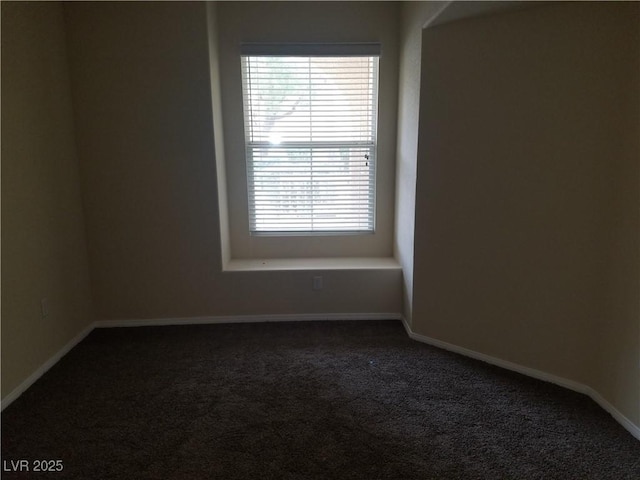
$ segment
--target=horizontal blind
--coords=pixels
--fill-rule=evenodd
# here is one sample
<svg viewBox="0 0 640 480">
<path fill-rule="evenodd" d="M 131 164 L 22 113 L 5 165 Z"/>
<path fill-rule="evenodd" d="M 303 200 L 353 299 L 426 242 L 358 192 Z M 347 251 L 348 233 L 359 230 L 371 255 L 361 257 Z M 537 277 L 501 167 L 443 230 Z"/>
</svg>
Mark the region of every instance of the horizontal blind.
<svg viewBox="0 0 640 480">
<path fill-rule="evenodd" d="M 250 231 L 254 233 L 319 232 L 374 232 L 378 60 L 377 56 L 341 57 L 319 56 L 245 56 L 242 60 Z"/>
<path fill-rule="evenodd" d="M 368 56 L 381 56 L 381 43 L 325 43 L 321 44 L 305 43 L 242 43 L 240 49 L 242 55 L 247 56 L 314 56 L 343 57 L 354 56 L 359 57 Z"/>
</svg>

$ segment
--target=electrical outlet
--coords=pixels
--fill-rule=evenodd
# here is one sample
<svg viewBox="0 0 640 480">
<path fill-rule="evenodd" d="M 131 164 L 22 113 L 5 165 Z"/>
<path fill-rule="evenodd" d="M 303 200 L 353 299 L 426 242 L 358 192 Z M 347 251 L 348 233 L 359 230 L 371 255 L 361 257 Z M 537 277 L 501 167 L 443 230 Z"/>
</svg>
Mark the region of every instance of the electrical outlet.
<svg viewBox="0 0 640 480">
<path fill-rule="evenodd" d="M 43 319 L 49 315 L 49 300 L 46 298 L 42 298 L 41 301 L 41 315 Z"/>
<path fill-rule="evenodd" d="M 323 288 L 323 277 L 321 276 L 314 276 L 313 279 L 313 290 L 322 290 Z"/>
</svg>

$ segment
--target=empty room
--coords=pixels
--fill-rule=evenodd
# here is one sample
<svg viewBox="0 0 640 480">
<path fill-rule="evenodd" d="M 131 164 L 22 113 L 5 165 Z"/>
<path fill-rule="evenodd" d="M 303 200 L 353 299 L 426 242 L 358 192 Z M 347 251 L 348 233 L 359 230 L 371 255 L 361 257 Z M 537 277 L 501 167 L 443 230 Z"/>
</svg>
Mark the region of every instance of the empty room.
<svg viewBox="0 0 640 480">
<path fill-rule="evenodd" d="M 278 1 L 231 2 L 2 2 L 1 7 L 1 199 L 2 210 L 1 385 L 2 478 L 120 479 L 640 479 L 640 2 Z"/>
</svg>

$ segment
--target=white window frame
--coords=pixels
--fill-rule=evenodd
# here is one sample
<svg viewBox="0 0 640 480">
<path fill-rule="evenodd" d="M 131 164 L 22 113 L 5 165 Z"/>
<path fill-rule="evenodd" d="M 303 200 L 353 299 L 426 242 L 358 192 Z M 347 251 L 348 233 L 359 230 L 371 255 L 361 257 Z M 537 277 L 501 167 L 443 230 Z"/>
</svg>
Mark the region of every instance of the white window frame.
<svg viewBox="0 0 640 480">
<path fill-rule="evenodd" d="M 381 53 L 380 44 L 242 44 L 241 49 L 243 71 L 242 78 L 243 84 L 242 88 L 244 102 L 245 138 L 247 177 L 249 233 L 253 235 L 299 235 L 304 236 L 370 234 L 375 233 L 376 204 L 377 139 L 379 74 L 378 59 Z M 329 140 L 305 142 L 285 141 L 275 143 L 264 139 L 252 140 L 251 110 L 248 104 L 248 74 L 245 59 L 256 56 L 283 57 L 375 57 L 375 71 L 373 75 L 372 117 L 371 138 L 367 141 L 333 141 Z M 357 227 L 348 224 L 344 229 L 321 223 L 321 227 L 299 228 L 290 226 L 286 228 L 258 228 L 256 220 L 256 203 L 255 190 L 252 184 L 254 177 L 254 158 L 257 151 L 274 148 L 284 151 L 288 149 L 308 149 L 312 158 L 317 152 L 324 151 L 324 155 L 329 155 L 337 149 L 353 148 L 366 159 L 368 170 L 367 199 L 363 201 L 368 213 L 367 221 L 359 223 Z M 314 213 L 308 217 L 312 220 Z"/>
</svg>

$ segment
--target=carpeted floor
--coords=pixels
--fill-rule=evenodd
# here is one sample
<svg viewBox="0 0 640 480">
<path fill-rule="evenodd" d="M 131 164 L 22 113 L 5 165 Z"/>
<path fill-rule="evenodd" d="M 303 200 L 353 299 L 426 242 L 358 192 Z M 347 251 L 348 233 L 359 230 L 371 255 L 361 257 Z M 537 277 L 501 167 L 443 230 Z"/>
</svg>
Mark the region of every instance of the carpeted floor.
<svg viewBox="0 0 640 480">
<path fill-rule="evenodd" d="M 368 322 L 358 321 L 215 325 L 95 330 L 25 393 L 2 413 L 2 457 L 5 471 L 12 461 L 25 459 L 33 469 L 35 460 L 62 460 L 64 471 L 57 473 L 3 472 L 2 478 L 135 479 L 564 479 L 640 479 L 640 443 L 588 397 L 409 340 L 399 321 Z"/>
</svg>

